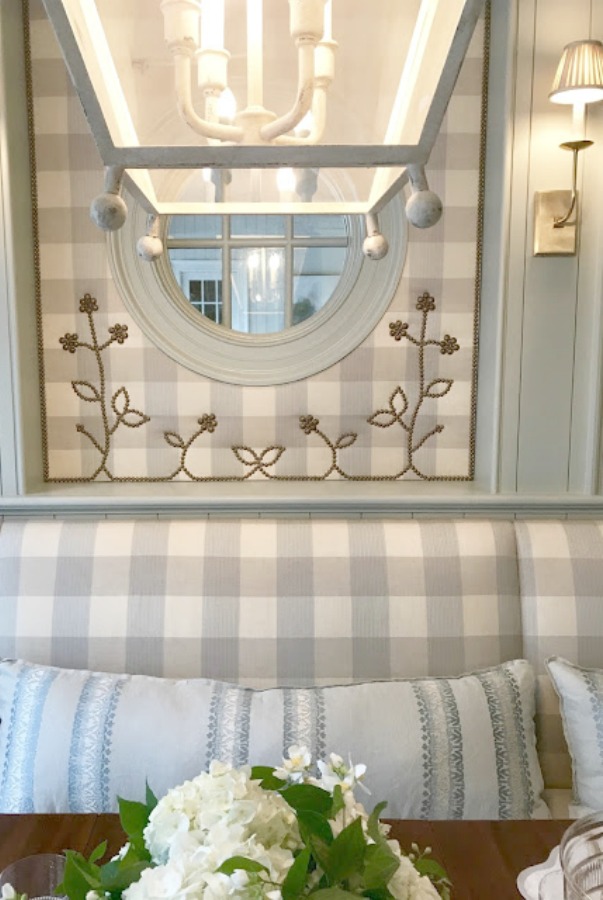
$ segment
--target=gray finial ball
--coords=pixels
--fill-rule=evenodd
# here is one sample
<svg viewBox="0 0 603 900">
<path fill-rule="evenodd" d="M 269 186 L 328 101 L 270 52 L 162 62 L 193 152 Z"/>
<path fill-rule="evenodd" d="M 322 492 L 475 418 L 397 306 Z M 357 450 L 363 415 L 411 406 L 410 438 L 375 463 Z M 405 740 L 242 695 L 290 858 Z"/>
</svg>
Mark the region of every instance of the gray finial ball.
<svg viewBox="0 0 603 900">
<path fill-rule="evenodd" d="M 405 208 L 407 217 L 410 223 L 416 227 L 421 228 L 427 228 L 436 224 L 439 220 L 441 216 L 443 207 L 440 198 L 432 190 L 427 190 L 414 192 L 408 200 Z"/>
<path fill-rule="evenodd" d="M 127 206 L 123 199 L 118 194 L 105 192 L 101 194 L 94 199 L 90 208 L 90 215 L 95 224 L 104 231 L 115 231 L 122 227 L 126 220 L 128 211 Z"/>
<path fill-rule="evenodd" d="M 364 255 L 373 260 L 379 260 L 385 257 L 389 248 L 388 240 L 380 233 L 374 233 L 366 237 L 363 243 L 363 251 Z"/>
<path fill-rule="evenodd" d="M 152 262 L 161 256 L 163 252 L 163 244 L 160 238 L 149 235 L 145 235 L 138 240 L 137 245 L 137 253 L 142 259 L 148 262 Z"/>
</svg>

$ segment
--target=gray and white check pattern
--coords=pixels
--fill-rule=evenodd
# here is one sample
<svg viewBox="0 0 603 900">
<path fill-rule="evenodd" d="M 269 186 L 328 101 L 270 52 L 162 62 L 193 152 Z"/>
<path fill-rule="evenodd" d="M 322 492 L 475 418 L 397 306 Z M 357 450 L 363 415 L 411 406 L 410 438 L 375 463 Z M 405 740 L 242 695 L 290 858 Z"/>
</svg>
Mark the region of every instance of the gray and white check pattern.
<svg viewBox="0 0 603 900">
<path fill-rule="evenodd" d="M 559 715 L 558 699 L 544 668 L 544 659 L 553 656 L 561 656 L 580 666 L 603 668 L 603 523 L 595 521 L 544 521 L 516 522 L 525 657 L 532 662 L 539 676 L 537 680 L 537 731 L 542 749 L 540 756 L 546 784 L 555 787 L 569 787 L 571 783 L 571 765 Z"/>
<path fill-rule="evenodd" d="M 181 677 L 205 676 L 257 686 L 327 684 L 423 675 L 454 675 L 521 656 L 522 648 L 513 526 L 506 522 L 466 522 L 286 520 L 178 520 L 70 521 L 5 521 L 0 531 L 0 655 L 60 666 Z"/>
<path fill-rule="evenodd" d="M 475 330 L 474 322 L 483 42 L 483 27 L 479 27 L 462 71 L 429 166 L 430 183 L 444 201 L 445 213 L 440 223 L 428 232 L 412 229 L 404 273 L 392 305 L 372 334 L 344 360 L 320 374 L 286 386 L 255 388 L 216 383 L 184 369 L 155 348 L 127 314 L 111 276 L 104 237 L 89 220 L 88 206 L 102 188 L 102 166 L 40 1 L 31 0 L 31 16 L 44 370 L 45 424 L 48 442 L 48 472 L 50 480 L 89 479 L 98 465 L 98 454 L 75 428 L 79 423 L 94 434 L 98 427 L 98 405 L 82 401 L 71 388 L 71 381 L 95 379 L 93 354 L 63 352 L 58 339 L 67 333 L 85 335 L 86 323 L 78 313 L 78 300 L 87 293 L 97 298 L 99 335 L 116 322 L 128 326 L 129 337 L 125 345 L 114 345 L 104 354 L 107 387 L 112 393 L 126 384 L 134 407 L 152 419 L 144 427 L 120 429 L 115 435 L 110 460 L 111 473 L 122 479 L 164 478 L 174 470 L 174 450 L 165 443 L 164 432 L 192 435 L 202 414 L 215 413 L 220 423 L 215 433 L 205 435 L 200 449 L 194 451 L 194 471 L 214 478 L 246 474 L 230 448 L 238 444 L 261 450 L 275 444 L 287 447 L 278 474 L 293 478 L 325 472 L 325 448 L 316 440 L 309 439 L 299 428 L 299 416 L 315 415 L 328 435 L 358 432 L 357 444 L 345 451 L 347 470 L 354 476 L 380 477 L 400 471 L 404 436 L 400 429 L 370 427 L 366 418 L 388 405 L 388 399 L 400 383 L 416 389 L 415 348 L 405 340 L 395 344 L 388 331 L 391 320 L 409 321 L 413 330 L 421 317 L 415 308 L 416 298 L 426 290 L 436 298 L 438 309 L 429 320 L 435 336 L 454 335 L 461 349 L 452 356 L 435 352 L 430 355 L 430 378 L 454 379 L 453 388 L 437 402 L 437 423 L 445 427 L 420 449 L 421 468 L 430 478 L 470 477 Z M 426 433 L 436 425 L 432 400 L 421 414 Z"/>
<path fill-rule="evenodd" d="M 537 726 L 540 758 L 547 788 L 570 788 L 571 769 L 555 694 L 544 672 L 543 659 L 558 654 L 579 665 L 603 667 L 603 523 L 546 521 L 316 520 L 30 520 L 5 520 L 0 527 L 0 655 L 58 666 L 181 677 L 208 677 L 257 687 L 321 685 L 429 675 L 455 675 L 524 656 L 538 671 Z"/>
</svg>

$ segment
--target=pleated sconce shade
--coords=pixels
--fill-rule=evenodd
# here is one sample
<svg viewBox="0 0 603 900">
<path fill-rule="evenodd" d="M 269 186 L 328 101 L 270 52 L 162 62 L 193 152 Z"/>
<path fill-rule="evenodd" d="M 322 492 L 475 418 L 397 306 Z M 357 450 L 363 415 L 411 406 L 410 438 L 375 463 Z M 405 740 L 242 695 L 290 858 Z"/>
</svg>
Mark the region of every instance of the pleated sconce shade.
<svg viewBox="0 0 603 900">
<path fill-rule="evenodd" d="M 564 49 L 553 82 L 549 98 L 553 102 L 563 104 L 586 104 L 603 100 L 603 43 L 595 40 L 584 40 L 570 43 Z"/>
</svg>

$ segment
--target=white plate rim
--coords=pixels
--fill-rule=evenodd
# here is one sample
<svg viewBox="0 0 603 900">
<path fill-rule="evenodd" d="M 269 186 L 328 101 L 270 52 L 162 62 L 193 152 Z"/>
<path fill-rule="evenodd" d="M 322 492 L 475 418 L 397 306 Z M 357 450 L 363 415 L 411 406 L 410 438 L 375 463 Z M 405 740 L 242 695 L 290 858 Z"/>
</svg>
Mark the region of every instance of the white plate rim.
<svg viewBox="0 0 603 900">
<path fill-rule="evenodd" d="M 538 900 L 530 894 L 526 892 L 525 887 L 526 882 L 529 876 L 541 871 L 543 877 L 547 873 L 559 868 L 559 847 L 558 845 L 553 848 L 546 861 L 529 867 L 521 871 L 517 877 L 517 887 L 520 894 L 527 900 Z"/>
</svg>

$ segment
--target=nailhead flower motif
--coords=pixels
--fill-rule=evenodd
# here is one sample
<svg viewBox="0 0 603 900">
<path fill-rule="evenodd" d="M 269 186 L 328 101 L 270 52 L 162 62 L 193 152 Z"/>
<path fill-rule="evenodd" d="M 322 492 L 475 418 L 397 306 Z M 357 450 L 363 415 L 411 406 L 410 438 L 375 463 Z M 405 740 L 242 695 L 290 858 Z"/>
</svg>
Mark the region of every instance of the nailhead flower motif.
<svg viewBox="0 0 603 900">
<path fill-rule="evenodd" d="M 319 420 L 309 415 L 300 417 L 300 427 L 306 435 L 308 435 L 316 431 L 319 425 Z"/>
<path fill-rule="evenodd" d="M 460 349 L 460 347 L 455 337 L 445 334 L 440 343 L 440 351 L 442 355 L 446 354 L 451 355 Z"/>
<path fill-rule="evenodd" d="M 86 293 L 83 298 L 80 299 L 79 306 L 80 312 L 89 314 L 98 311 L 98 304 L 96 299 L 92 297 L 89 293 Z"/>
<path fill-rule="evenodd" d="M 425 312 L 429 312 L 435 310 L 436 306 L 434 298 L 429 293 L 425 292 L 424 294 L 420 296 L 417 300 L 416 306 L 417 310 Z"/>
<path fill-rule="evenodd" d="M 117 324 L 109 328 L 109 332 L 112 336 L 119 344 L 123 344 L 127 340 L 128 336 L 128 329 L 127 325 Z"/>
<path fill-rule="evenodd" d="M 72 334 L 68 333 L 59 339 L 59 341 L 62 346 L 63 350 L 71 353 L 75 353 L 78 347 L 79 341 L 77 334 Z"/>
<path fill-rule="evenodd" d="M 398 320 L 389 324 L 390 336 L 392 336 L 396 341 L 400 341 L 406 334 L 409 327 L 409 323 Z"/>
<path fill-rule="evenodd" d="M 199 425 L 201 426 L 202 430 L 212 433 L 216 430 L 217 426 L 217 420 L 215 414 L 205 414 L 197 420 Z"/>
</svg>

